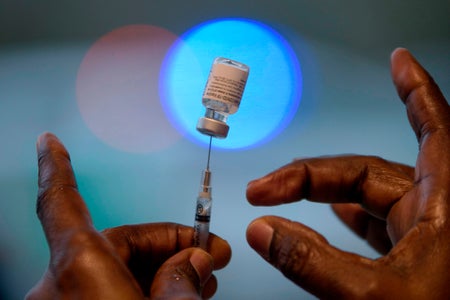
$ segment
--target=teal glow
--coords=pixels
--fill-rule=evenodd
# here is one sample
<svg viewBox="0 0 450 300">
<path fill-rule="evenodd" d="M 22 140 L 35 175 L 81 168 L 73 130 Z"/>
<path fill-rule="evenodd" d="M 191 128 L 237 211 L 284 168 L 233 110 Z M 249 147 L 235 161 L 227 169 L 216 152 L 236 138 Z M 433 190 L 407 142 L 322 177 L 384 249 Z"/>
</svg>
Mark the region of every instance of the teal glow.
<svg viewBox="0 0 450 300">
<path fill-rule="evenodd" d="M 163 63 L 160 79 L 160 96 L 167 116 L 177 130 L 191 141 L 206 145 L 210 139 L 196 131 L 197 120 L 204 115 L 205 109 L 200 101 L 213 60 L 220 56 L 239 61 L 250 66 L 250 74 L 239 110 L 228 118 L 230 129 L 227 139 L 214 139 L 213 144 L 214 148 L 230 149 L 243 149 L 260 145 L 270 140 L 281 132 L 290 122 L 298 109 L 302 88 L 302 77 L 299 63 L 294 52 L 286 40 L 273 29 L 263 23 L 247 19 L 220 19 L 200 24 L 183 34 L 170 50 Z"/>
</svg>

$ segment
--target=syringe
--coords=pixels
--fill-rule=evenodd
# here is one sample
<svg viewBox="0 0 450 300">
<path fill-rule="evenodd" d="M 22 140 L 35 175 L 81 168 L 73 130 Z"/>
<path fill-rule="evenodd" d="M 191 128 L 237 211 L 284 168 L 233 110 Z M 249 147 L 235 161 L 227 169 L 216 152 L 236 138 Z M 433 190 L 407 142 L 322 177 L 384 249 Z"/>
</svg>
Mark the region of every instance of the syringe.
<svg viewBox="0 0 450 300">
<path fill-rule="evenodd" d="M 209 169 L 210 157 L 211 150 L 212 136 L 210 136 L 207 164 L 205 170 L 203 170 L 202 175 L 200 186 L 199 194 L 197 198 L 195 219 L 194 226 L 194 238 L 193 243 L 195 247 L 199 247 L 206 250 L 209 233 L 209 228 L 211 213 L 212 204 L 211 189 L 211 173 Z"/>
<path fill-rule="evenodd" d="M 202 175 L 199 194 L 197 198 L 194 228 L 194 246 L 200 247 L 206 250 L 208 241 L 212 202 L 211 193 L 211 173 L 209 169 L 212 137 L 221 138 L 227 138 L 229 127 L 226 122 L 229 115 L 235 113 L 238 109 L 244 90 L 249 72 L 249 67 L 239 62 L 221 57 L 219 57 L 214 60 L 202 98 L 202 103 L 206 109 L 205 116 L 199 119 L 197 126 L 197 130 L 201 133 L 210 136 L 207 165 Z"/>
</svg>

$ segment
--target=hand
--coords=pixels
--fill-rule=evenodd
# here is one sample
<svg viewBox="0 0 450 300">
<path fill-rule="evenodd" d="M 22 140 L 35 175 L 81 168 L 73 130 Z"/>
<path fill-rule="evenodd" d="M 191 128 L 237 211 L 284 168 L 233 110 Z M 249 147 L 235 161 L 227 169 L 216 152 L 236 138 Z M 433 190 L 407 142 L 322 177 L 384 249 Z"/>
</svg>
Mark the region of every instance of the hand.
<svg viewBox="0 0 450 300">
<path fill-rule="evenodd" d="M 298 285 L 320 298 L 377 299 L 449 299 L 450 295 L 450 188 L 450 107 L 435 82 L 406 49 L 396 49 L 391 56 L 392 76 L 399 95 L 405 104 L 410 122 L 419 142 L 419 153 L 415 168 L 373 157 L 355 156 L 326 157 L 297 160 L 262 178 L 249 183 L 247 193 L 248 201 L 255 205 L 274 205 L 292 202 L 304 198 L 319 202 L 330 202 L 337 215 L 352 229 L 385 255 L 374 260 L 334 248 L 318 233 L 299 223 L 274 216 L 267 216 L 254 220 L 247 229 L 247 239 L 250 245 L 265 259 Z"/>
<path fill-rule="evenodd" d="M 75 178 L 67 151 L 57 138 L 51 134 L 44 134 L 38 139 L 37 148 L 39 163 L 39 191 L 37 205 L 37 213 L 43 227 L 50 250 L 50 262 L 47 270 L 40 281 L 27 295 L 27 299 L 52 299 L 69 297 L 79 299 L 143 299 L 146 295 L 153 299 L 170 298 L 199 299 L 203 288 L 203 297 L 211 297 L 216 290 L 217 282 L 212 273 L 213 269 L 223 268 L 230 260 L 231 250 L 227 242 L 212 234 L 209 239 L 208 250 L 210 254 L 198 248 L 191 248 L 193 232 L 192 228 L 171 223 L 161 223 L 123 226 L 99 232 L 94 229 L 89 212 L 77 189 Z"/>
</svg>

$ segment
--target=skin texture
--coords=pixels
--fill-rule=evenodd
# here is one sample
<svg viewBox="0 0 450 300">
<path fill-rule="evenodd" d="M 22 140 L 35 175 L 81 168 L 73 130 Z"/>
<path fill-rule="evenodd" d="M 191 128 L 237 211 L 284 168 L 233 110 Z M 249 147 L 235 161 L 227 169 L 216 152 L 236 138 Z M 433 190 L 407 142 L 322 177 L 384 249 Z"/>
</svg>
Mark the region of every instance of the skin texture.
<svg viewBox="0 0 450 300">
<path fill-rule="evenodd" d="M 47 269 L 39 282 L 27 294 L 26 299 L 199 299 L 212 297 L 218 285 L 212 271 L 226 266 L 231 257 L 231 248 L 225 240 L 211 234 L 208 243 L 208 252 L 195 248 L 191 248 L 193 233 L 192 227 L 171 223 L 158 223 L 122 226 L 98 232 L 93 226 L 90 214 L 78 190 L 68 153 L 62 143 L 53 134 L 45 133 L 38 138 L 37 147 L 39 170 L 39 187 L 37 203 L 37 213 L 43 227 L 50 250 L 50 261 Z"/>
<path fill-rule="evenodd" d="M 251 204 L 261 206 L 272 206 L 306 199 L 317 202 L 330 203 L 337 216 L 357 234 L 366 240 L 383 255 L 374 260 L 340 250 L 329 244 L 323 236 L 300 223 L 275 216 L 264 216 L 253 221 L 247 229 L 247 239 L 251 247 L 293 282 L 318 297 L 324 299 L 450 299 L 450 224 L 450 109 L 447 101 L 432 78 L 406 49 L 398 48 L 391 54 L 391 74 L 399 96 L 405 105 L 411 126 L 417 137 L 419 151 L 415 167 L 411 167 L 372 156 L 332 156 L 297 160 L 259 179 L 250 182 L 247 189 L 247 198 Z"/>
</svg>

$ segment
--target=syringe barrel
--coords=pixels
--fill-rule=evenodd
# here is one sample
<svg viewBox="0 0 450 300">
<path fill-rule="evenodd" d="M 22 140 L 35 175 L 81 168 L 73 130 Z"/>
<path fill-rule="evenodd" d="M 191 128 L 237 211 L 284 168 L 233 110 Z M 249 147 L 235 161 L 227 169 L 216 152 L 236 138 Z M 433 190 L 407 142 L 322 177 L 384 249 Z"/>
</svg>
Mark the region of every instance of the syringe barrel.
<svg viewBox="0 0 450 300">
<path fill-rule="evenodd" d="M 195 218 L 194 227 L 194 234 L 193 243 L 195 247 L 199 247 L 206 250 L 209 233 L 209 228 L 211 213 L 212 203 L 210 182 L 211 178 L 211 172 L 207 169 L 205 169 L 202 174 L 202 179 L 200 185 L 199 197 L 197 197 Z"/>
<path fill-rule="evenodd" d="M 194 227 L 194 246 L 199 247 L 206 250 L 209 233 L 209 228 L 211 212 L 212 200 L 209 198 L 198 197 L 197 202 L 195 218 Z"/>
</svg>

